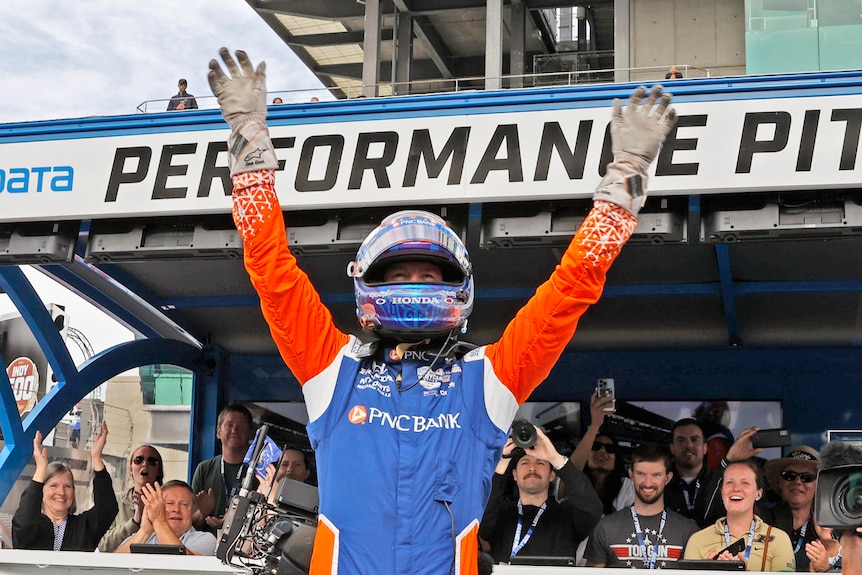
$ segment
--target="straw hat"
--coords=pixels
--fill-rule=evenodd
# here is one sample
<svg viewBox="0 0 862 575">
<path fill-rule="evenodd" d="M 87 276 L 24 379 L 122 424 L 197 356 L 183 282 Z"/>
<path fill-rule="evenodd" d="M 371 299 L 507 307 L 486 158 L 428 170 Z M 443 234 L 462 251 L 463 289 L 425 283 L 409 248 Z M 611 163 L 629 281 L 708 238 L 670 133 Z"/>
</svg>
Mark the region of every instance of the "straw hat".
<svg viewBox="0 0 862 575">
<path fill-rule="evenodd" d="M 791 446 L 784 457 L 770 460 L 765 464 L 765 471 L 768 483 L 773 490 L 778 491 L 780 482 L 780 474 L 792 463 L 802 463 L 814 474 L 818 472 L 819 455 L 818 451 L 806 445 Z"/>
</svg>

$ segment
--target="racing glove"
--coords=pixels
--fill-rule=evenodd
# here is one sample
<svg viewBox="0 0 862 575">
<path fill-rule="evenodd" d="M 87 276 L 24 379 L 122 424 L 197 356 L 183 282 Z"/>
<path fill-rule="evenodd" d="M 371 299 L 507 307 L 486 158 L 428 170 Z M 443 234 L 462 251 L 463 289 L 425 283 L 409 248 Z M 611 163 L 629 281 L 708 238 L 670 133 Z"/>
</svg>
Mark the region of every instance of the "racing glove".
<svg viewBox="0 0 862 575">
<path fill-rule="evenodd" d="M 246 53 L 240 50 L 235 51 L 239 67 L 226 47 L 219 50 L 230 75 L 226 75 L 217 61 L 213 58 L 209 64 L 208 79 L 213 92 L 218 100 L 223 116 L 232 129 L 228 141 L 229 163 L 231 176 L 242 173 L 266 169 L 277 169 L 278 163 L 265 121 L 267 112 L 265 62 L 261 62 L 255 70 Z"/>
<path fill-rule="evenodd" d="M 614 100 L 611 127 L 613 161 L 607 167 L 606 172 L 593 196 L 593 200 L 602 200 L 619 205 L 636 216 L 646 201 L 647 179 L 647 170 L 656 157 L 660 146 L 675 123 L 676 111 L 669 107 L 672 97 L 669 93 L 664 93 L 660 84 L 652 88 L 646 101 L 642 102 L 647 92 L 646 87 L 641 86 L 632 94 L 624 112 L 619 99 Z"/>
</svg>

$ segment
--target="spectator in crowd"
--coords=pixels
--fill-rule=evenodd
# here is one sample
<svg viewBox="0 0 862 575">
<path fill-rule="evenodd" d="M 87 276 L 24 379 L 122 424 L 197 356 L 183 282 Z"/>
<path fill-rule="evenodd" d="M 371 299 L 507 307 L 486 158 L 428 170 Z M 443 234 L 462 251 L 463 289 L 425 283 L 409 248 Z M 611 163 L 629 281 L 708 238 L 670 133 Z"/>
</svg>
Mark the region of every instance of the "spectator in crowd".
<svg viewBox="0 0 862 575">
<path fill-rule="evenodd" d="M 187 89 L 187 79 L 181 78 L 178 82 L 178 93 L 171 98 L 168 104 L 167 111 L 194 109 L 198 109 L 198 105 L 194 96 L 186 91 Z"/>
<path fill-rule="evenodd" d="M 274 105 L 283 104 L 283 99 L 280 97 L 275 97 L 273 100 L 272 104 Z"/>
<path fill-rule="evenodd" d="M 280 459 L 276 481 L 284 477 L 288 477 L 301 482 L 307 482 L 312 472 L 310 458 L 309 454 L 304 451 L 297 448 L 286 447 Z"/>
<path fill-rule="evenodd" d="M 601 503 L 584 474 L 571 463 L 568 458 L 557 452 L 553 444 L 541 428 L 536 427 L 537 439 L 533 448 L 517 449 L 511 437 L 507 441 L 493 477 L 491 495 L 479 528 L 479 537 L 488 543 L 489 552 L 496 562 L 507 562 L 513 555 L 575 557 L 578 545 L 589 533 L 601 516 Z M 511 466 L 511 475 L 517 487 L 518 501 L 503 499 L 505 477 Z M 567 499 L 559 502 L 550 495 L 551 484 L 558 477 L 566 486 Z"/>
<path fill-rule="evenodd" d="M 813 515 L 819 457 L 818 451 L 806 445 L 798 445 L 789 448 L 785 457 L 769 460 L 765 468 L 768 484 L 781 498 L 777 505 L 770 507 L 759 507 L 757 512 L 764 521 L 785 531 L 790 537 L 796 561 L 796 570 L 802 572 L 824 572 L 830 567 L 828 559 L 838 555 L 838 544 L 829 537 L 821 537 L 817 532 Z M 811 561 L 812 556 L 823 559 L 812 568 Z"/>
<path fill-rule="evenodd" d="M 163 483 L 164 473 L 162 456 L 155 447 L 148 445 L 142 445 L 133 451 L 129 459 L 128 471 L 133 485 L 127 490 L 116 495 L 118 503 L 119 511 L 107 533 L 103 537 L 99 544 L 99 550 L 103 552 L 110 552 L 114 550 L 127 538 L 138 531 L 142 520 L 143 504 L 140 498 L 145 484 Z"/>
<path fill-rule="evenodd" d="M 714 474 L 707 488 L 707 499 L 704 511 L 704 517 L 707 525 L 713 524 L 726 513 L 721 496 L 722 472 L 731 462 L 753 460 L 762 452 L 762 448 L 753 448 L 751 438 L 758 430 L 757 426 L 742 430 L 719 463 L 719 468 Z M 757 501 L 764 501 L 763 496 Z"/>
<path fill-rule="evenodd" d="M 117 501 L 113 493 L 110 476 L 105 467 L 102 456 L 108 433 L 107 423 L 103 422 L 100 431 L 91 444 L 91 463 L 94 474 L 92 487 L 93 491 L 94 507 L 77 515 L 74 478 L 71 470 L 60 462 L 47 463 L 47 449 L 42 447 L 42 435 L 40 431 L 36 432 L 33 443 L 33 452 L 36 468 L 31 481 L 22 494 L 19 506 L 12 519 L 13 546 L 18 549 L 66 551 L 95 551 L 100 540 L 111 524 L 118 511 Z"/>
<path fill-rule="evenodd" d="M 809 571 L 822 572 L 830 568 L 829 560 L 838 556 L 838 545 L 833 541 L 830 533 L 821 529 L 813 521 L 813 501 L 816 490 L 816 473 L 819 455 L 816 450 L 808 446 L 794 446 L 789 448 L 786 457 L 766 461 L 765 468 L 768 485 L 779 497 L 776 504 L 765 504 L 765 497 L 757 502 L 756 514 L 769 524 L 783 530 L 791 538 L 798 571 Z M 750 428 L 741 432 L 729 450 L 722 465 L 755 457 L 761 453 L 762 449 L 752 447 L 751 439 L 759 428 Z M 720 480 L 714 477 L 708 489 L 711 496 L 705 507 L 706 516 L 710 523 L 725 512 L 719 497 L 714 495 L 720 491 Z"/>
<path fill-rule="evenodd" d="M 694 418 L 684 418 L 674 423 L 671 430 L 671 438 L 670 451 L 673 456 L 672 474 L 664 494 L 665 504 L 667 508 L 694 520 L 701 528 L 707 524 L 704 517 L 708 489 L 713 472 L 705 463 L 706 445 L 703 430 Z"/>
<path fill-rule="evenodd" d="M 170 480 L 163 485 L 146 483 L 143 487 L 141 497 L 144 509 L 140 529 L 126 540 L 116 549 L 116 553 L 128 553 L 132 544 L 148 544 L 183 545 L 187 555 L 214 555 L 217 541 L 213 534 L 196 530 L 192 524 L 192 519 L 195 508 L 195 493 L 188 484 L 180 480 Z"/>
<path fill-rule="evenodd" d="M 315 102 L 319 102 L 319 98 L 316 96 L 312 96 L 312 99 L 311 97 L 310 102 L 314 103 Z"/>
<path fill-rule="evenodd" d="M 785 532 L 766 523 L 755 513 L 755 503 L 763 496 L 763 488 L 756 463 L 750 459 L 729 462 L 723 472 L 721 484 L 721 497 L 727 514 L 715 523 L 694 534 L 687 543 L 684 555 L 685 559 L 711 559 L 744 561 L 747 571 L 795 571 L 795 559 L 790 539 Z M 744 542 L 744 551 L 734 554 L 724 549 L 741 538 Z"/>
<path fill-rule="evenodd" d="M 222 527 L 226 508 L 230 501 L 240 488 L 244 473 L 243 461 L 254 434 L 254 424 L 252 415 L 247 408 L 239 404 L 231 404 L 222 409 L 217 420 L 216 436 L 221 442 L 223 453 L 198 464 L 194 472 L 191 486 L 196 494 L 197 510 L 194 517 L 194 524 L 197 529 L 209 531 L 214 534 Z"/>
<path fill-rule="evenodd" d="M 302 389 L 309 412 L 308 433 L 319 464 L 320 513 L 312 562 L 314 572 L 360 572 L 372 563 L 378 573 L 400 572 L 420 563 L 424 572 L 475 574 L 478 569 L 477 523 L 490 494 L 486 477 L 496 465 L 518 407 L 545 378 L 576 330 L 578 319 L 600 295 L 610 265 L 637 225 L 636 215 L 645 201 L 646 172 L 675 121 L 670 95 L 657 86 L 635 90 L 624 113 L 620 100 L 614 101 L 610 133 L 614 157 L 596 191 L 592 207 L 551 276 L 517 314 L 498 341 L 476 348 L 457 340 L 466 327 L 474 302 L 472 267 L 464 242 L 438 215 L 419 210 L 406 210 L 389 215 L 365 238 L 347 272 L 354 282 L 359 324 L 374 340 L 366 343 L 337 327 L 315 288 L 289 249 L 283 215 L 275 188 L 275 171 L 280 166 L 265 122 L 265 62 L 255 68 L 244 51 L 235 52 L 239 64 L 225 47 L 219 51 L 229 75 L 212 59 L 208 79 L 231 131 L 228 140 L 234 220 L 243 240 L 245 264 L 275 342 Z M 412 432 L 402 431 L 402 422 L 413 422 Z"/>
<path fill-rule="evenodd" d="M 310 455 L 298 448 L 286 447 L 278 461 L 278 467 L 274 464 L 267 465 L 266 476 L 256 475 L 259 482 L 258 491 L 268 496 L 269 503 L 274 503 L 277 492 L 276 486 L 281 479 L 287 478 L 306 483 L 311 473 Z"/>
<path fill-rule="evenodd" d="M 606 416 L 614 411 L 614 399 L 598 398 L 598 389 L 591 395 L 590 410 L 590 422 L 581 440 L 572 455 L 571 460 L 574 465 L 585 472 L 603 504 L 603 514 L 607 515 L 621 509 L 628 508 L 635 500 L 634 490 L 623 461 L 618 455 L 619 445 L 615 439 L 599 432 Z"/>
<path fill-rule="evenodd" d="M 707 401 L 698 405 L 693 415 L 703 432 L 707 446 L 706 464 L 712 469 L 717 469 L 734 441 L 734 437 L 729 428 L 731 421 L 731 413 L 727 401 Z"/>
<path fill-rule="evenodd" d="M 678 71 L 677 65 L 672 65 L 669 70 L 665 75 L 665 79 L 676 79 L 683 78 L 683 74 Z"/>
<path fill-rule="evenodd" d="M 584 556 L 589 567 L 607 567 L 659 569 L 664 568 L 681 557 L 688 538 L 698 530 L 694 521 L 666 507 L 664 500 L 665 489 L 672 477 L 670 456 L 664 448 L 644 443 L 633 450 L 631 472 L 636 498 L 632 507 L 618 511 L 602 518 L 590 536 Z"/>
</svg>

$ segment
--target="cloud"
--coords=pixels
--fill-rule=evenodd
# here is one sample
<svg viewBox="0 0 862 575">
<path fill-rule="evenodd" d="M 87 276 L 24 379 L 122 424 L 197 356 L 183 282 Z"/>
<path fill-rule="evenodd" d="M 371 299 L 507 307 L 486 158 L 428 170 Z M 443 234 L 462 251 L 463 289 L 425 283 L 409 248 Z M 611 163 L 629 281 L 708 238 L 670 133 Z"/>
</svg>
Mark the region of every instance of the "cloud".
<svg viewBox="0 0 862 575">
<path fill-rule="evenodd" d="M 289 48 L 246 2 L 239 0 L 149 0 L 142 2 L 95 0 L 80 2 L 65 0 L 3 0 L 0 4 L 0 34 L 5 48 L 0 53 L 0 75 L 3 79 L 4 94 L 0 102 L 0 123 L 87 116 L 133 114 L 146 101 L 148 110 L 164 110 L 167 100 L 177 91 L 176 84 L 180 76 L 189 79 L 188 91 L 198 97 L 202 107 L 216 106 L 206 79 L 208 61 L 216 57 L 221 46 L 246 50 L 254 62 L 267 60 L 268 89 L 272 92 L 301 89 L 322 90 L 322 85 Z"/>
</svg>

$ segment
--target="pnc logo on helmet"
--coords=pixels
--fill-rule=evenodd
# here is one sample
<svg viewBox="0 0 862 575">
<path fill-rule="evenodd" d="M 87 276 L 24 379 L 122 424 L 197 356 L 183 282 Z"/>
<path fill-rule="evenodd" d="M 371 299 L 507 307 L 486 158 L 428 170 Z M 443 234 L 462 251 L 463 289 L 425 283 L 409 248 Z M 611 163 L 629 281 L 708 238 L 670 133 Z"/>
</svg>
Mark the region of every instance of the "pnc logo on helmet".
<svg viewBox="0 0 862 575">
<path fill-rule="evenodd" d="M 367 411 L 366 407 L 360 405 L 356 405 L 350 409 L 348 416 L 349 420 L 352 424 L 364 424 L 367 419 Z"/>
</svg>

